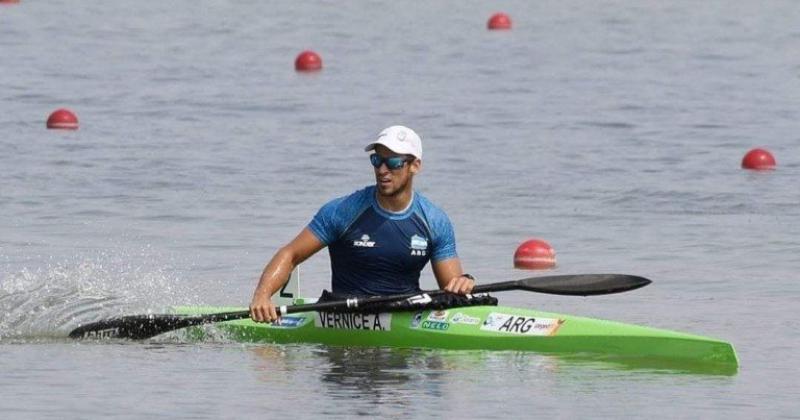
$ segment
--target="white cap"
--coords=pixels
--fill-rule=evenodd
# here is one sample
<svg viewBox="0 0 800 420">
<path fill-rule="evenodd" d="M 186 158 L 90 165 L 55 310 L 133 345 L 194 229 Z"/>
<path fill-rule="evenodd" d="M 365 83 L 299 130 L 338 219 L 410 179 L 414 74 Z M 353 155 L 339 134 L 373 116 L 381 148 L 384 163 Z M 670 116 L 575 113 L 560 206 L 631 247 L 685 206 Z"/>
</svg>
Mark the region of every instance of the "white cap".
<svg viewBox="0 0 800 420">
<path fill-rule="evenodd" d="M 418 159 L 422 159 L 422 147 L 420 137 L 410 128 L 398 125 L 389 127 L 381 131 L 377 139 L 365 147 L 365 151 L 371 151 L 379 144 L 385 146 L 395 153 L 412 155 Z"/>
</svg>

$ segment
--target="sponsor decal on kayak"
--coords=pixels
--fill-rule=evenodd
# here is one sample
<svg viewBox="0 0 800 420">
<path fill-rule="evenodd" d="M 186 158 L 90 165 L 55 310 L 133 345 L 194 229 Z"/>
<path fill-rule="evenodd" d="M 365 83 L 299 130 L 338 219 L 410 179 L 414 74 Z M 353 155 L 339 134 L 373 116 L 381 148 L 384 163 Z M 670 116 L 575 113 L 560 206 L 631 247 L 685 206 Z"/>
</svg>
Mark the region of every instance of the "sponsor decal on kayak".
<svg viewBox="0 0 800 420">
<path fill-rule="evenodd" d="M 458 312 L 451 317 L 450 322 L 456 324 L 461 324 L 476 325 L 480 324 L 480 318 L 471 316 Z"/>
<path fill-rule="evenodd" d="M 551 336 L 555 334 L 564 320 L 549 318 L 538 318 L 499 313 L 490 313 L 481 327 L 481 330 L 514 334 L 544 336 Z"/>
<path fill-rule="evenodd" d="M 438 330 L 443 331 L 448 329 L 449 327 L 449 323 L 445 322 L 426 320 L 422 322 L 421 326 L 423 329 Z"/>
<path fill-rule="evenodd" d="M 370 314 L 366 313 L 347 313 L 317 312 L 315 319 L 315 326 L 321 328 L 326 328 L 356 330 L 391 331 L 391 313 Z"/>
<path fill-rule="evenodd" d="M 438 321 L 443 322 L 447 320 L 448 312 L 449 311 L 443 310 L 435 310 L 431 312 L 430 312 L 427 318 L 427 320 L 432 321 Z"/>
<path fill-rule="evenodd" d="M 306 318 L 305 317 L 289 316 L 282 316 L 277 321 L 272 323 L 272 326 L 276 327 L 295 328 L 301 326 L 304 322 Z"/>
<path fill-rule="evenodd" d="M 419 311 L 414 314 L 414 315 L 410 324 L 410 328 L 417 328 L 419 327 L 422 320 L 423 312 Z"/>
</svg>

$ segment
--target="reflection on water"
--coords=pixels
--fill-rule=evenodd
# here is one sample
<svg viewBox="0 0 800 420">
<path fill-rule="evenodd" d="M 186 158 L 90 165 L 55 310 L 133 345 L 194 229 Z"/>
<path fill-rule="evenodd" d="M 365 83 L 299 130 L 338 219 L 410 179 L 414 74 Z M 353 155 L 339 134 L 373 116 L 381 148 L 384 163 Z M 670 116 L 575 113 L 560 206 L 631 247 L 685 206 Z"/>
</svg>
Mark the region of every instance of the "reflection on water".
<svg viewBox="0 0 800 420">
<path fill-rule="evenodd" d="M 483 376 L 501 372 L 505 375 L 518 375 L 517 380 L 525 381 L 526 377 L 557 374 L 566 376 L 587 374 L 626 375 L 632 373 L 639 375 L 677 375 L 728 376 L 737 374 L 735 367 L 706 364 L 690 364 L 661 360 L 602 357 L 595 355 L 546 355 L 528 352 L 507 351 L 416 349 L 377 347 L 343 347 L 301 344 L 297 345 L 258 345 L 248 348 L 256 357 L 256 370 L 263 373 L 259 378 L 266 382 L 279 381 L 298 371 L 313 369 L 319 376 L 331 396 L 364 398 L 375 403 L 404 400 L 397 392 L 404 389 L 424 389 L 426 394 L 432 397 L 444 396 L 447 391 L 441 385 L 466 376 L 478 381 Z"/>
<path fill-rule="evenodd" d="M 328 391 L 331 396 L 353 395 L 378 403 L 388 400 L 395 400 L 402 402 L 402 398 L 398 399 L 397 390 L 412 386 L 421 386 L 429 397 L 441 397 L 443 392 L 440 386 L 450 368 L 439 353 L 408 349 L 337 347 L 319 348 L 317 355 L 327 360 L 327 369 L 321 373 L 321 380 L 329 385 Z"/>
<path fill-rule="evenodd" d="M 544 355 L 530 352 L 502 351 L 379 348 L 369 347 L 345 347 L 300 344 L 296 345 L 254 345 L 248 349 L 255 357 L 255 367 L 259 380 L 274 385 L 292 383 L 292 375 L 317 374 L 325 395 L 335 400 L 346 398 L 358 399 L 362 403 L 373 405 L 390 403 L 400 408 L 408 403 L 408 396 L 422 394 L 428 399 L 451 398 L 460 391 L 447 384 L 470 382 L 479 384 L 492 377 L 495 382 L 504 380 L 520 383 L 537 383 L 538 387 L 547 378 L 553 381 L 552 386 L 565 379 L 601 376 L 626 378 L 632 373 L 641 378 L 652 378 L 670 375 L 706 377 L 735 375 L 736 369 L 711 365 L 690 365 L 658 360 L 611 358 L 588 355 Z"/>
</svg>

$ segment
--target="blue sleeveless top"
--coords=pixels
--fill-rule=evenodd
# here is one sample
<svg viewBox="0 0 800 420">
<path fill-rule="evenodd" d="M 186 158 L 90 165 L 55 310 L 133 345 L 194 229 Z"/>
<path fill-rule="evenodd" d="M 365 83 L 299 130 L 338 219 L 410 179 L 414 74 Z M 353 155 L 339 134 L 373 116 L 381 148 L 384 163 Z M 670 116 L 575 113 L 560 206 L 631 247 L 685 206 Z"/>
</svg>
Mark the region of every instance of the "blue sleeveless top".
<svg viewBox="0 0 800 420">
<path fill-rule="evenodd" d="M 334 199 L 323 206 L 308 225 L 309 230 L 329 248 L 332 272 L 332 292 L 338 294 L 361 296 L 413 293 L 420 290 L 419 281 L 420 273 L 429 260 L 439 261 L 457 257 L 453 228 L 447 215 L 422 195 L 414 192 L 411 205 L 401 213 L 390 212 L 380 207 L 376 198 L 375 186 L 369 186 L 350 195 Z"/>
</svg>

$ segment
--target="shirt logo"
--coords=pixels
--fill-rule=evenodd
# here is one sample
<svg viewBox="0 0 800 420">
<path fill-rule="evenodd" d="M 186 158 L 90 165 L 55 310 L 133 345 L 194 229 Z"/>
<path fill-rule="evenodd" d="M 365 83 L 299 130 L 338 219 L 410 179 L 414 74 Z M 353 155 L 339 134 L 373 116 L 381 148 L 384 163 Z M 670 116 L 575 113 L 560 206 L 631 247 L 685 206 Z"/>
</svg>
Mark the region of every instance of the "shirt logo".
<svg viewBox="0 0 800 420">
<path fill-rule="evenodd" d="M 365 234 L 363 234 L 360 240 L 354 240 L 353 242 L 353 246 L 358 247 L 362 247 L 371 248 L 375 246 L 375 242 L 374 241 L 370 241 L 370 239 L 369 235 Z"/>
<path fill-rule="evenodd" d="M 411 238 L 410 242 L 411 254 L 413 256 L 425 256 L 427 253 L 428 241 L 423 237 L 419 236 L 415 234 Z"/>
</svg>

